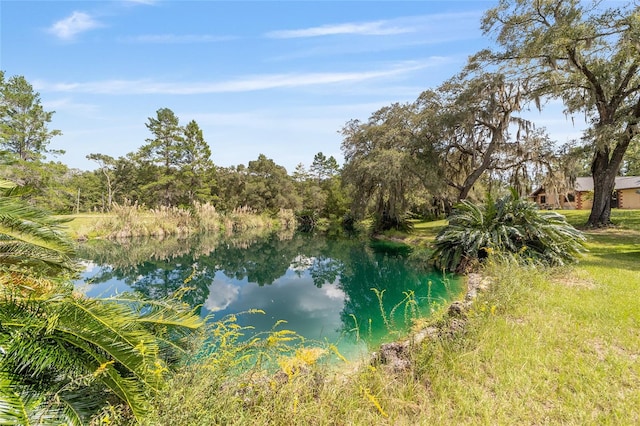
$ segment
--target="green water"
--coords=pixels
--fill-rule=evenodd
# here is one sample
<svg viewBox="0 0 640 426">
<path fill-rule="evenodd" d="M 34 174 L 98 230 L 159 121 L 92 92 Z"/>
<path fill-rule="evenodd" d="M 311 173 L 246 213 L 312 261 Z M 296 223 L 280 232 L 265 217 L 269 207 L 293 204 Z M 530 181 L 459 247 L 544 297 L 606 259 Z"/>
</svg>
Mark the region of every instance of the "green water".
<svg viewBox="0 0 640 426">
<path fill-rule="evenodd" d="M 225 316 L 258 308 L 265 313 L 238 316 L 239 325 L 253 327 L 254 332 L 269 331 L 277 321 L 286 321 L 277 327 L 295 331 L 306 339 L 336 344 L 342 353 L 352 356 L 373 349 L 382 342 L 398 339 L 415 318 L 427 316 L 435 306 L 456 297 L 460 291 L 460 280 L 425 269 L 424 262 L 412 261 L 411 249 L 404 245 L 365 241 L 358 239 L 331 239 L 304 234 L 272 235 L 265 236 L 236 236 L 232 238 L 205 236 L 190 239 L 136 240 L 120 243 L 105 241 L 93 241 L 80 247 L 80 255 L 85 260 L 86 270 L 76 285 L 92 297 L 108 296 L 126 291 L 137 291 L 150 298 L 168 297 L 186 285 L 189 289 L 184 295 L 184 300 L 215 320 Z"/>
</svg>

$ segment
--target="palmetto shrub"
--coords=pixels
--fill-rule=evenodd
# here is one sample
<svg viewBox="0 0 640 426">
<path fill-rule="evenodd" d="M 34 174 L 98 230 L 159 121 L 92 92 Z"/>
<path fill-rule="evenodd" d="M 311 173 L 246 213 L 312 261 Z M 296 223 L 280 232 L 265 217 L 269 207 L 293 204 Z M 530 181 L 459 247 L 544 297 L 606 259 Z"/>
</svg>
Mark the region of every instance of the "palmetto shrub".
<svg viewBox="0 0 640 426">
<path fill-rule="evenodd" d="M 180 303 L 169 301 L 146 301 L 134 298 L 90 299 L 59 289 L 54 293 L 34 294 L 17 293 L 9 283 L 4 283 L 0 297 L 0 348 L 0 424 L 40 425 L 49 424 L 87 424 L 90 417 L 108 403 L 125 406 L 135 418 L 140 419 L 146 411 L 148 397 L 161 388 L 170 365 L 177 360 L 187 343 L 186 338 L 202 325 L 202 320 L 187 307 Z"/>
<path fill-rule="evenodd" d="M 465 200 L 458 204 L 449 218 L 449 224 L 436 236 L 435 249 L 432 258 L 437 268 L 457 272 L 469 271 L 480 264 L 488 256 L 509 256 L 523 262 L 550 265 L 561 265 L 574 261 L 580 253 L 584 251 L 584 235 L 567 223 L 564 215 L 551 211 L 540 211 L 534 203 L 520 198 L 514 192 L 495 201 L 489 196 L 483 206 Z"/>
<path fill-rule="evenodd" d="M 54 218 L 46 212 L 32 207 L 20 198 L 24 191 L 11 182 L 0 179 L 0 274 L 26 275 L 33 277 L 55 277 L 73 274 L 76 265 L 73 259 L 74 251 L 73 243 L 65 236 L 61 226 L 64 220 Z"/>
<path fill-rule="evenodd" d="M 60 228 L 61 221 L 24 202 L 17 195 L 15 185 L 0 179 L 0 425 L 73 425 L 88 424 L 90 417 L 108 403 L 126 407 L 135 419 L 141 419 L 147 407 L 149 397 L 162 387 L 167 369 L 184 353 L 190 336 L 199 330 L 203 322 L 190 307 L 178 300 L 146 301 L 133 296 L 104 299 L 89 299 L 75 292 L 68 278 L 77 270 L 73 244 Z"/>
</svg>

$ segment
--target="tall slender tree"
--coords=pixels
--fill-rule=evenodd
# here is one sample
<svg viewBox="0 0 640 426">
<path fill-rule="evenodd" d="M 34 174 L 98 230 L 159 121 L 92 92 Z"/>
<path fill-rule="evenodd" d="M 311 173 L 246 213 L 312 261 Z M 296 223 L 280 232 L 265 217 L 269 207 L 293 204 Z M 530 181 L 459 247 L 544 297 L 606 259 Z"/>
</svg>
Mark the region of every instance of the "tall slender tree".
<svg viewBox="0 0 640 426">
<path fill-rule="evenodd" d="M 109 211 L 111 209 L 113 200 L 113 170 L 115 162 L 114 158 L 104 154 L 94 153 L 86 156 L 87 159 L 95 161 L 99 164 L 100 170 L 105 177 L 107 193 L 106 205 L 107 206 L 103 205 L 103 210 Z"/>
<path fill-rule="evenodd" d="M 183 149 L 183 130 L 179 124 L 179 119 L 170 108 L 162 108 L 156 111 L 156 118 L 150 116 L 146 125 L 153 137 L 146 140 L 147 144 L 140 148 L 139 153 L 141 158 L 160 168 L 160 173 L 145 189 L 151 192 L 158 192 L 162 194 L 160 204 L 167 205 L 175 205 L 179 194 L 174 184 L 178 167 L 182 160 L 184 154 Z"/>
<path fill-rule="evenodd" d="M 214 183 L 214 174 L 215 170 L 214 165 L 211 159 L 211 150 L 208 144 L 205 140 L 201 129 L 195 120 L 191 120 L 183 129 L 183 136 L 182 157 L 179 166 L 179 180 L 184 189 L 186 196 L 184 203 L 190 205 L 195 201 L 205 201 L 211 197 L 211 187 Z"/>
<path fill-rule="evenodd" d="M 311 174 L 315 176 L 318 182 L 320 182 L 337 174 L 339 169 L 337 161 L 333 156 L 327 158 L 322 152 L 318 152 L 315 156 L 309 170 Z"/>
</svg>

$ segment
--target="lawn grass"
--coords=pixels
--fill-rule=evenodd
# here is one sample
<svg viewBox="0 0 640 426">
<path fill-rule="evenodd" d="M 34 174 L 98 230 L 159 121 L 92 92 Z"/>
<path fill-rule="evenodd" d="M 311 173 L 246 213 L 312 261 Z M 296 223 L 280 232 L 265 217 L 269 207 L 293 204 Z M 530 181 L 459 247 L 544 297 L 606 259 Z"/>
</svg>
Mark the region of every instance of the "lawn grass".
<svg viewBox="0 0 640 426">
<path fill-rule="evenodd" d="M 94 231 L 96 223 L 110 216 L 109 214 L 97 213 L 83 213 L 81 214 L 77 214 L 58 216 L 60 218 L 68 220 L 63 226 L 68 234 L 73 239 L 88 237 L 95 237 L 99 235 Z"/>
<path fill-rule="evenodd" d="M 465 335 L 448 341 L 431 342 L 422 349 L 416 361 L 419 371 L 426 376 L 432 391 L 422 414 L 425 422 L 440 421 L 458 424 L 638 424 L 640 417 L 640 304 L 640 212 L 614 211 L 613 218 L 618 227 L 586 232 L 588 251 L 576 266 L 543 271 L 507 265 L 488 267 L 487 272 L 494 277 L 494 288 L 482 297 L 472 314 Z M 588 212 L 572 211 L 567 215 L 572 223 L 586 223 Z"/>
</svg>

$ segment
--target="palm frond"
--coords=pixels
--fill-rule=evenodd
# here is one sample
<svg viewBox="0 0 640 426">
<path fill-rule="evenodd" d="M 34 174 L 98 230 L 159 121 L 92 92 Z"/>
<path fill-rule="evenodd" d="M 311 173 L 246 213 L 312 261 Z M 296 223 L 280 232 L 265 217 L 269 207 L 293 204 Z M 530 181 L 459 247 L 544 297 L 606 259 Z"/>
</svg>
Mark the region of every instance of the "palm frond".
<svg viewBox="0 0 640 426">
<path fill-rule="evenodd" d="M 68 272 L 74 272 L 76 265 L 73 256 L 75 252 L 73 244 L 69 238 L 63 233 L 60 226 L 64 221 L 53 218 L 43 211 L 33 207 L 16 197 L 0 196 L 0 270 L 15 272 L 22 272 L 28 275 L 53 276 Z"/>
<path fill-rule="evenodd" d="M 6 356 L 0 357 L 0 371 L 12 371 L 13 377 L 32 378 L 25 384 L 38 388 L 43 383 L 49 383 L 49 393 L 54 392 L 62 402 L 60 390 L 65 389 L 78 380 L 90 383 L 100 383 L 131 408 L 133 415 L 139 419 L 145 414 L 147 393 L 159 389 L 162 384 L 167 364 L 163 357 L 164 348 L 171 348 L 172 353 L 183 350 L 184 338 L 201 327 L 204 322 L 190 309 L 186 309 L 184 304 L 171 301 L 146 302 L 127 299 L 88 299 L 67 294 L 25 298 L 17 296 L 3 298 L 0 313 L 0 344 L 6 351 Z M 60 406 L 70 417 L 77 408 L 78 404 L 69 402 Z"/>
</svg>

